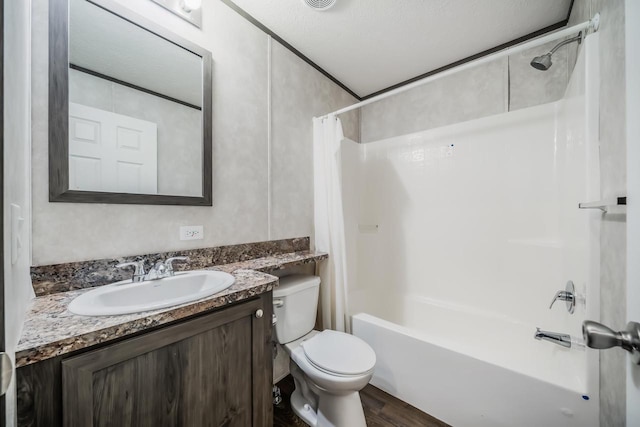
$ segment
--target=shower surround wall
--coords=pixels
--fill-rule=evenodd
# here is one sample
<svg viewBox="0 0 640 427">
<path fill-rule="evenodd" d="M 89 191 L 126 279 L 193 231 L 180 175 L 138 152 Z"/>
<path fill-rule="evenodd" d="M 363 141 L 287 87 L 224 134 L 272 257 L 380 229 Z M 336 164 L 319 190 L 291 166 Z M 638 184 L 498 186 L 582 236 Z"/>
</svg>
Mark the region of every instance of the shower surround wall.
<svg viewBox="0 0 640 427">
<path fill-rule="evenodd" d="M 363 108 L 361 116 L 361 142 L 368 142 L 436 127 L 557 100 L 561 97 L 576 59 L 578 47 L 575 43 L 561 48 L 553 57 L 554 65 L 546 72 L 537 71 L 527 64 L 531 59 L 553 47 L 554 43 L 509 58 L 452 76 Z M 596 12 L 600 14 L 600 115 L 599 119 L 600 137 L 601 197 L 606 200 L 626 194 L 625 79 L 624 73 L 625 21 L 623 0 L 574 0 L 568 26 L 589 20 Z M 625 317 L 626 295 L 626 216 L 622 214 L 605 214 L 601 222 L 601 322 L 615 329 L 623 329 L 627 321 Z M 601 402 L 601 427 L 625 427 L 625 369 L 628 362 L 625 352 L 605 351 L 601 353 L 600 395 Z"/>
<path fill-rule="evenodd" d="M 351 268 L 349 300 L 354 332 L 373 346 L 379 356 L 372 383 L 454 426 L 536 426 L 540 425 L 597 426 L 598 405 L 598 352 L 574 344 L 570 350 L 532 338 L 536 328 L 569 334 L 580 342 L 583 319 L 599 320 L 599 212 L 577 209 L 580 202 L 599 198 L 598 147 L 598 34 L 589 37 L 568 86 L 566 95 L 559 101 L 365 144 L 343 143 L 343 168 L 347 239 Z M 562 302 L 549 309 L 549 300 L 571 279 L 580 295 L 586 295 L 586 306 L 579 303 L 571 316 Z M 487 381 L 502 385 L 485 394 Z M 465 411 L 459 411 L 459 402 L 464 402 Z"/>
<path fill-rule="evenodd" d="M 213 207 L 199 207 L 48 203 L 48 66 L 47 62 L 48 0 L 34 0 L 32 14 L 32 117 L 33 142 L 32 165 L 33 193 L 33 265 L 41 265 L 185 249 L 189 249 L 312 235 L 313 230 L 312 187 L 312 117 L 355 103 L 354 98 L 221 2 L 203 2 L 203 30 L 199 30 L 152 2 L 117 0 L 121 4 L 211 51 L 213 56 Z M 204 225 L 204 241 L 179 241 L 178 230 L 182 225 Z M 343 118 L 346 134 L 357 140 L 359 130 L 358 115 L 355 111 Z"/>
</svg>

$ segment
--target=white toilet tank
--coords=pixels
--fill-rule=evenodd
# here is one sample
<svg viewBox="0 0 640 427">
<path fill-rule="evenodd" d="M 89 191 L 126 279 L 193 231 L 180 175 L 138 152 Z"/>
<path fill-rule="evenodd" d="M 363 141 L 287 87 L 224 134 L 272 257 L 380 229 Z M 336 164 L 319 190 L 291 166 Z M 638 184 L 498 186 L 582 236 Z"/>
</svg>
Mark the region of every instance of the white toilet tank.
<svg viewBox="0 0 640 427">
<path fill-rule="evenodd" d="M 275 326 L 278 342 L 282 344 L 288 343 L 301 337 L 313 330 L 316 320 L 320 280 L 317 276 L 301 274 L 295 274 L 280 278 L 279 285 L 273 290 L 274 308 L 274 312 L 276 315 L 277 321 Z"/>
</svg>

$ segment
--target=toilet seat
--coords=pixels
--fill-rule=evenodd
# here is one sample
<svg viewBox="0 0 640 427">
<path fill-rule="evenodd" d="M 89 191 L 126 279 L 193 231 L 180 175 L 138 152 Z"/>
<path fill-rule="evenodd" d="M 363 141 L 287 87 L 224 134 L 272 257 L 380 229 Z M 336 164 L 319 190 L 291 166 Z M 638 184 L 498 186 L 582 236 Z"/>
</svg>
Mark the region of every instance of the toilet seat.
<svg viewBox="0 0 640 427">
<path fill-rule="evenodd" d="M 315 368 L 327 374 L 343 377 L 359 376 L 372 372 L 375 365 L 376 359 L 375 353 L 368 344 L 361 339 L 352 335 L 346 333 L 330 330 L 326 330 L 299 344 L 304 352 L 305 359 Z"/>
</svg>

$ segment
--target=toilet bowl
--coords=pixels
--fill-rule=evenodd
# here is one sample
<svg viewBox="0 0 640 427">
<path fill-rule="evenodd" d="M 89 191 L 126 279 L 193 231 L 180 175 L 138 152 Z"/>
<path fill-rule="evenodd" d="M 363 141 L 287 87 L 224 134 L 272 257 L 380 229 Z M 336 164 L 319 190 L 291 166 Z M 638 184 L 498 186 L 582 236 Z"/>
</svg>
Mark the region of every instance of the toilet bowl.
<svg viewBox="0 0 640 427">
<path fill-rule="evenodd" d="M 294 275 L 281 278 L 279 287 L 273 292 L 276 318 L 276 335 L 290 357 L 290 370 L 295 382 L 295 389 L 291 397 L 291 406 L 295 413 L 310 426 L 325 427 L 364 427 L 366 424 L 359 393 L 372 377 L 376 360 L 375 353 L 368 344 L 359 338 L 342 332 L 327 330 L 321 332 L 312 329 L 315 322 L 319 283 L 319 277 L 305 275 Z"/>
</svg>

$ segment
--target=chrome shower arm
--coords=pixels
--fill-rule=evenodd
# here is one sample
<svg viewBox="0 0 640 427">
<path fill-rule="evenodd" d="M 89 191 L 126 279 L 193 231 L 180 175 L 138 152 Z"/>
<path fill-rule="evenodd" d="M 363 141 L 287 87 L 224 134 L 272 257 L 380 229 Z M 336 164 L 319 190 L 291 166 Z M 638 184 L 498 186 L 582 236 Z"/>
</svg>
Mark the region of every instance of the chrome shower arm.
<svg viewBox="0 0 640 427">
<path fill-rule="evenodd" d="M 549 51 L 549 55 L 554 53 L 561 47 L 567 44 L 569 44 L 573 42 L 578 41 L 578 43 L 581 43 L 582 39 L 582 32 L 581 32 L 576 36 L 571 38 L 563 41 L 559 43 L 553 48 Z"/>
</svg>

